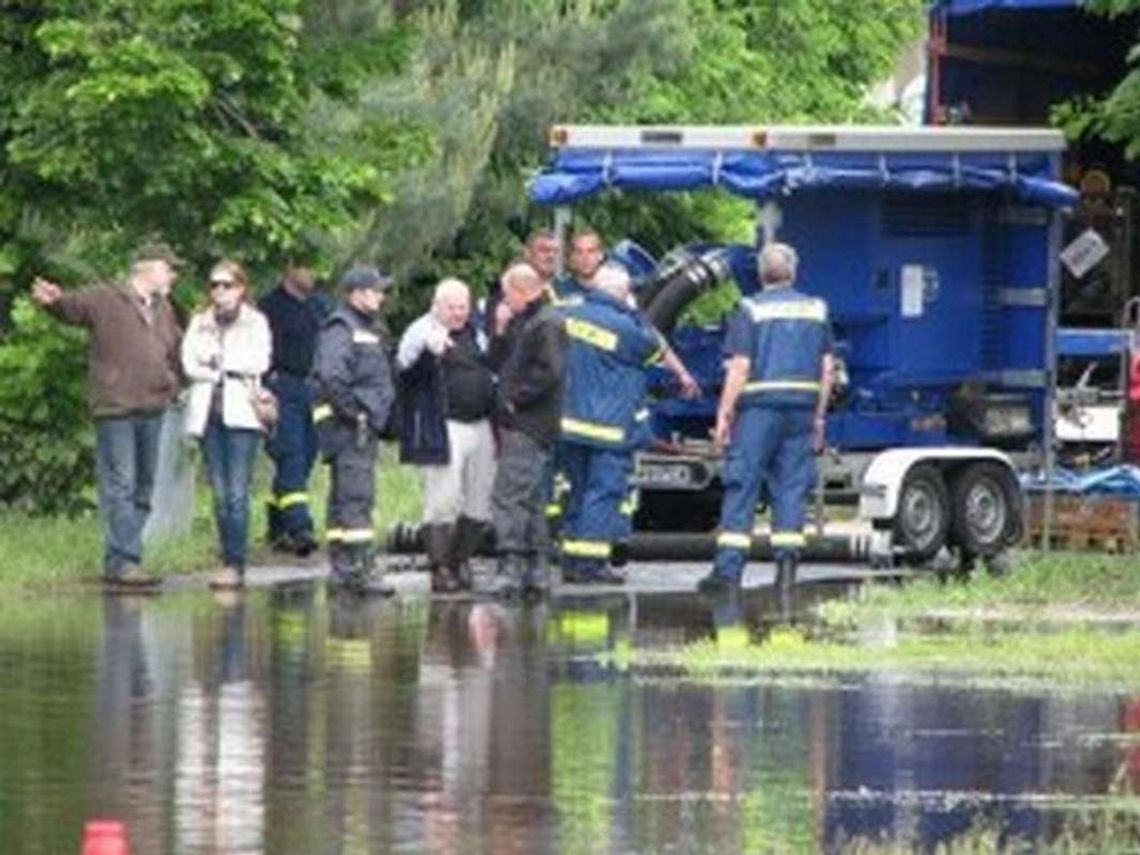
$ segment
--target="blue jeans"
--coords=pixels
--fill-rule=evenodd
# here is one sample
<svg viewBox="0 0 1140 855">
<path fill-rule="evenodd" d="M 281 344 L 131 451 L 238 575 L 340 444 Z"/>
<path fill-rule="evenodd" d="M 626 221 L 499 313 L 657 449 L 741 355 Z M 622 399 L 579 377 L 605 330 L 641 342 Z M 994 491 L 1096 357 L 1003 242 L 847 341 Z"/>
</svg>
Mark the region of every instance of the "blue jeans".
<svg viewBox="0 0 1140 855">
<path fill-rule="evenodd" d="M 156 413 L 96 419 L 96 472 L 100 513 L 105 542 L 104 571 L 109 575 L 118 575 L 128 563 L 139 564 L 142 551 L 141 535 L 150 511 L 163 415 Z"/>
<path fill-rule="evenodd" d="M 254 459 L 262 435 L 258 430 L 226 427 L 217 415 L 211 414 L 201 444 L 214 501 L 214 511 L 224 564 L 240 570 L 245 566 L 248 536 L 250 495 Z"/>
</svg>

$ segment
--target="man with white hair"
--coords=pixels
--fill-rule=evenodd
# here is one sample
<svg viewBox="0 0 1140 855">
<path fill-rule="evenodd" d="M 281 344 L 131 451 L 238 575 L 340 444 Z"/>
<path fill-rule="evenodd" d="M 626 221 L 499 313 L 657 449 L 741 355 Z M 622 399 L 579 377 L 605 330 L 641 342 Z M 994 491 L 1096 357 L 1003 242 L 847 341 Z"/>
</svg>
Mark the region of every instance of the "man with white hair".
<svg viewBox="0 0 1140 855">
<path fill-rule="evenodd" d="M 757 501 L 761 484 L 766 481 L 772 501 L 771 542 L 775 552 L 782 611 L 789 612 L 799 553 L 804 544 L 803 528 L 808 495 L 815 480 L 814 452 L 822 449 L 832 372 L 831 341 L 826 302 L 793 289 L 798 262 L 795 250 L 784 243 L 769 243 L 758 253 L 758 268 L 763 290 L 744 299 L 729 328 L 725 346 L 729 359 L 713 438 L 719 447 L 727 446 L 724 471 L 725 488 L 714 568 L 697 586 L 702 593 L 717 594 L 738 590 L 750 549 Z"/>
<path fill-rule="evenodd" d="M 491 423 L 495 400 L 494 379 L 486 356 L 487 338 L 471 322 L 471 295 L 467 284 L 450 277 L 437 284 L 431 309 L 408 327 L 399 343 L 397 354 L 401 396 L 400 460 L 423 468 L 425 505 L 423 515 L 424 542 L 432 577 L 432 591 L 451 592 L 470 587 L 468 562 L 483 541 L 490 518 L 490 496 L 495 470 L 495 449 Z"/>
<path fill-rule="evenodd" d="M 664 356 L 664 344 L 660 335 L 629 300 L 629 274 L 618 265 L 603 265 L 593 275 L 593 286 L 577 305 L 564 307 L 568 343 L 566 392 L 563 403 L 559 458 L 570 488 L 563 511 L 560 551 L 563 580 L 573 583 L 622 584 L 625 579 L 609 567 L 614 544 L 628 537 L 629 517 L 621 512 L 627 498 L 634 451 L 646 436 L 646 379 L 649 368 Z"/>
<path fill-rule="evenodd" d="M 548 538 L 545 516 L 547 473 L 554 443 L 558 436 L 563 386 L 565 341 L 562 320 L 551 311 L 542 278 L 527 262 L 513 264 L 502 277 L 502 300 L 510 311 L 509 318 L 497 316 L 495 334 L 489 350 L 492 366 L 499 374 L 499 398 L 500 454 L 492 495 L 492 509 L 499 560 L 497 592 L 505 597 L 520 593 L 539 593 L 545 586 L 545 564 Z"/>
</svg>

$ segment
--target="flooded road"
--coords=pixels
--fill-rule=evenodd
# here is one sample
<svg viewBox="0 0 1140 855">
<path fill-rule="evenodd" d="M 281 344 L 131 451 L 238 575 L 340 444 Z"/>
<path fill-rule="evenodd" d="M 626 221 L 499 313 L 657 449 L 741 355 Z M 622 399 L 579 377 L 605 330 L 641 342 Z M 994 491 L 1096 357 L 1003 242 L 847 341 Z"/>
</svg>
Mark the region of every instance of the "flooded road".
<svg viewBox="0 0 1140 855">
<path fill-rule="evenodd" d="M 759 593 L 749 596 L 738 625 L 688 595 L 628 595 L 560 600 L 534 609 L 408 598 L 362 604 L 328 597 L 320 584 L 299 584 L 222 599 L 194 591 L 147 599 L 100 597 L 0 605 L 0 850 L 15 853 L 78 853 L 85 820 L 104 816 L 126 822 L 133 853 L 550 852 L 724 852 L 907 851 L 953 840 L 1053 840 L 1093 825 L 1110 821 L 1122 840 L 1139 841 L 1135 789 L 1140 783 L 1140 698 L 1084 693 L 1050 694 L 906 682 L 889 673 L 837 681 L 698 680 L 666 672 L 628 673 L 600 662 L 595 654 L 625 645 L 656 646 L 732 632 L 758 637 L 771 604 Z"/>
</svg>

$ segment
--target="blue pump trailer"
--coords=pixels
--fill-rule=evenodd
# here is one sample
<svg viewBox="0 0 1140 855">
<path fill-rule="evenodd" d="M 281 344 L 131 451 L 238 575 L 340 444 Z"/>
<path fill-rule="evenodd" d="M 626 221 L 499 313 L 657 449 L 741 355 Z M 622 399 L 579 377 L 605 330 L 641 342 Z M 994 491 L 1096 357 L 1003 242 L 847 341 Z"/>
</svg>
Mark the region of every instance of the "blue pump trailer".
<svg viewBox="0 0 1140 855">
<path fill-rule="evenodd" d="M 802 127 L 630 127 L 560 126 L 553 128 L 551 161 L 530 183 L 531 200 L 555 208 L 554 222 L 560 237 L 571 223 L 573 203 L 604 193 L 655 193 L 719 189 L 757 203 L 757 243 L 778 239 L 794 245 L 800 254 L 799 288 L 828 300 L 840 371 L 816 493 L 854 499 L 871 532 L 871 560 L 927 559 L 946 546 L 968 559 L 995 557 L 1020 539 L 1022 498 L 1015 471 L 1023 465 L 1051 466 L 1054 351 L 1058 288 L 1059 211 L 1075 202 L 1075 193 L 1059 181 L 1063 140 L 1057 131 L 1002 128 Z M 723 376 L 723 323 L 709 328 L 677 323 L 680 308 L 731 272 L 744 295 L 755 289 L 753 247 L 700 247 L 680 262 L 646 263 L 644 253 L 618 253 L 639 274 L 639 301 L 696 376 L 705 394 L 697 402 L 658 396 L 651 405 L 655 442 L 637 454 L 640 528 L 707 531 L 715 526 L 720 492 L 720 459 L 708 441 Z"/>
</svg>

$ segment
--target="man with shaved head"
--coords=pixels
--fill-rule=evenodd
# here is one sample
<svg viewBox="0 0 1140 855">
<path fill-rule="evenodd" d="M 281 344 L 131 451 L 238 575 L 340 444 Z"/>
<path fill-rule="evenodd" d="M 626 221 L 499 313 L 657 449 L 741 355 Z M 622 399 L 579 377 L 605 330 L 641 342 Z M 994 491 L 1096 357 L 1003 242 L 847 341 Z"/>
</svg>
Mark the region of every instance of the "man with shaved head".
<svg viewBox="0 0 1140 855">
<path fill-rule="evenodd" d="M 543 278 L 528 262 L 511 265 L 501 279 L 503 302 L 510 314 L 497 315 L 489 359 L 499 375 L 500 456 L 492 493 L 492 511 L 499 561 L 495 590 L 502 596 L 541 592 L 547 584 L 545 567 L 547 538 L 545 514 L 547 471 L 554 441 L 558 438 L 563 384 L 564 336 L 561 318 L 551 312 Z"/>
</svg>

